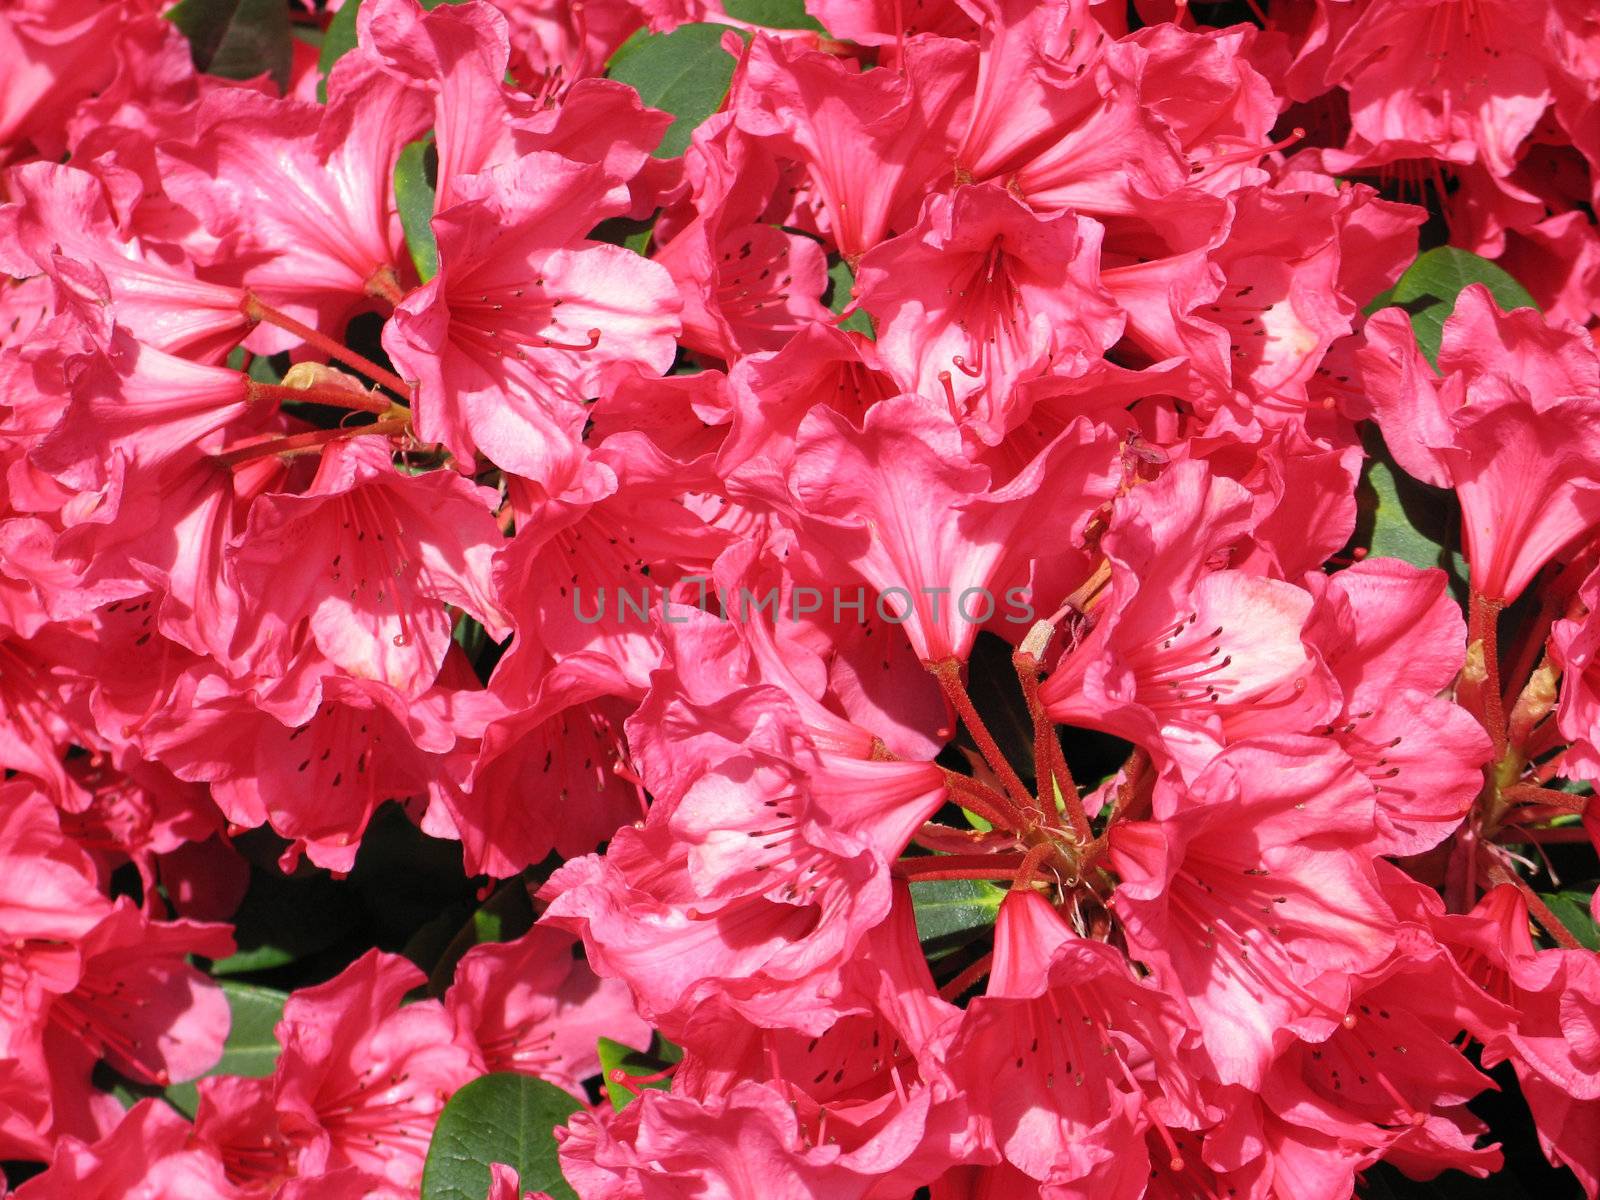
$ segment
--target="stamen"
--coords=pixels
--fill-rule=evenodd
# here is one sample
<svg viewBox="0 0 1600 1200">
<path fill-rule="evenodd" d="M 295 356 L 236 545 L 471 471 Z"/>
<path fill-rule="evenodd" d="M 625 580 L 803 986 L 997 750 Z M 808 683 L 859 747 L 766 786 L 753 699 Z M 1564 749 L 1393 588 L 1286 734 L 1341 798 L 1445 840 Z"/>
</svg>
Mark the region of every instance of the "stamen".
<svg viewBox="0 0 1600 1200">
<path fill-rule="evenodd" d="M 1251 161 L 1272 152 L 1286 149 L 1305 138 L 1307 132 L 1302 128 L 1297 127 L 1288 135 L 1277 142 L 1269 141 L 1263 145 L 1248 147 L 1235 151 L 1218 154 L 1211 157 L 1190 159 L 1192 164 L 1197 171 L 1206 168 Z"/>
<path fill-rule="evenodd" d="M 540 340 L 546 348 L 564 350 L 575 352 L 584 352 L 592 350 L 598 347 L 601 337 L 601 330 L 597 328 L 592 328 L 587 331 L 587 344 L 570 344 L 557 341 L 547 337 L 541 337 Z"/>
<path fill-rule="evenodd" d="M 976 709 L 961 681 L 961 662 L 952 657 L 924 665 L 939 683 L 947 698 L 970 731 L 979 750 L 990 767 L 1000 779 L 1008 795 L 1026 810 L 1033 798 L 1000 749 Z"/>
<path fill-rule="evenodd" d="M 959 422 L 962 414 L 953 387 L 953 379 L 950 371 L 941 371 L 937 377 L 945 393 L 948 409 L 952 417 Z"/>
</svg>

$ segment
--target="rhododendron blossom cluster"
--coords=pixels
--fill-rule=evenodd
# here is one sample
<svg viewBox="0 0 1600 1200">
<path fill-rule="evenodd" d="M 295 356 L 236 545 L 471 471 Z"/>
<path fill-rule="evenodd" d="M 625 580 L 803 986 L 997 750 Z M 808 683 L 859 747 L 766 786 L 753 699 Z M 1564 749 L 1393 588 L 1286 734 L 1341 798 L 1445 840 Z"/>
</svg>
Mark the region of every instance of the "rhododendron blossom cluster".
<svg viewBox="0 0 1600 1200">
<path fill-rule="evenodd" d="M 814 1198 L 818 1200 L 1337 1200 L 1354 1195 L 1600 1195 L 1600 801 L 1600 50 L 1600 9 L 1585 0 L 285 0 L 6 0 L 0 34 L 0 1196 L 170 1200 Z"/>
</svg>

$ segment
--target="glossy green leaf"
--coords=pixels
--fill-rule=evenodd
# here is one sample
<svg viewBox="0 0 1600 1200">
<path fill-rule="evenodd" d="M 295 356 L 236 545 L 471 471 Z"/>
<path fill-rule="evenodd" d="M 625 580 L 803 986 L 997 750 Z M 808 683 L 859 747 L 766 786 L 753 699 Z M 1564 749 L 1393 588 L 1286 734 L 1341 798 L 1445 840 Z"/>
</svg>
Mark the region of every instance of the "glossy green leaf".
<svg viewBox="0 0 1600 1200">
<path fill-rule="evenodd" d="M 274 1029 L 282 1016 L 287 994 L 278 990 L 225 979 L 220 985 L 228 1000 L 232 1019 L 222 1058 L 209 1074 L 264 1077 L 272 1074 L 281 1049 Z M 167 1097 L 174 1106 L 191 1117 L 198 1102 L 198 1093 L 193 1083 L 175 1085 L 167 1089 Z"/>
<path fill-rule="evenodd" d="M 1395 557 L 1420 567 L 1441 567 L 1464 575 L 1465 563 L 1454 549 L 1460 516 L 1449 493 L 1418 483 L 1385 458 L 1369 459 L 1363 471 L 1362 490 L 1370 489 L 1370 496 L 1358 495 L 1358 506 L 1372 505 L 1372 530 L 1367 542 L 1370 557 Z"/>
<path fill-rule="evenodd" d="M 807 12 L 803 0 L 724 0 L 723 7 L 728 16 L 752 24 L 774 29 L 801 29 L 823 33 L 827 32 L 821 23 Z"/>
<path fill-rule="evenodd" d="M 1592 893 L 1570 890 L 1557 893 L 1544 893 L 1541 897 L 1554 914 L 1581 945 L 1590 950 L 1600 951 L 1600 931 L 1596 927 L 1591 911 Z"/>
<path fill-rule="evenodd" d="M 637 33 L 613 54 L 607 73 L 610 77 L 635 88 L 646 105 L 672 114 L 675 118 L 653 155 L 661 159 L 683 155 L 694 129 L 721 106 L 728 90 L 737 60 L 721 46 L 729 26 L 691 22 L 664 34 Z"/>
<path fill-rule="evenodd" d="M 328 78 L 337 61 L 358 44 L 356 22 L 361 0 L 346 0 L 327 26 L 319 57 L 319 72 L 321 76 L 318 86 L 318 99 L 326 103 Z"/>
<path fill-rule="evenodd" d="M 225 78 L 243 80 L 270 74 L 281 90 L 288 87 L 293 53 L 288 7 L 284 0 L 182 0 L 165 15 L 186 37 L 196 69 Z"/>
<path fill-rule="evenodd" d="M 854 273 L 848 263 L 841 258 L 830 266 L 828 272 L 829 284 L 825 299 L 830 310 L 836 315 L 842 314 L 853 299 Z M 875 330 L 870 316 L 863 310 L 858 309 L 838 324 L 841 329 L 860 333 L 869 339 L 875 340 Z"/>
<path fill-rule="evenodd" d="M 620 1110 L 633 1101 L 639 1088 L 666 1090 L 670 1087 L 670 1079 L 660 1079 L 630 1087 L 613 1081 L 612 1072 L 619 1070 L 632 1077 L 646 1077 L 659 1074 L 671 1064 L 682 1060 L 682 1048 L 657 1037 L 659 1049 L 654 1053 L 637 1050 L 608 1038 L 600 1037 L 597 1041 L 597 1049 L 606 1093 L 614 1108 Z"/>
<path fill-rule="evenodd" d="M 1458 592 L 1464 587 L 1468 569 L 1460 550 L 1460 506 L 1453 492 L 1425 485 L 1405 473 L 1390 456 L 1376 428 L 1369 429 L 1365 435 L 1368 455 L 1357 490 L 1357 524 L 1354 544 L 1366 548 L 1369 557 L 1395 557 L 1419 567 L 1444 569 Z"/>
<path fill-rule="evenodd" d="M 561 1176 L 553 1130 L 583 1106 L 560 1087 L 530 1076 L 513 1073 L 498 1073 L 480 1077 L 456 1092 L 444 1109 L 435 1128 L 424 1169 L 421 1200 L 483 1200 L 490 1183 L 490 1165 L 499 1162 L 518 1171 L 521 1192 L 543 1190 L 558 1200 L 576 1196 Z"/>
<path fill-rule="evenodd" d="M 910 885 L 919 939 L 930 958 L 936 958 L 974 940 L 993 925 L 1005 893 L 1003 889 L 983 880 L 937 880 L 914 882 Z"/>
<path fill-rule="evenodd" d="M 253 355 L 247 373 L 251 379 L 264 384 L 280 384 L 291 363 L 287 351 L 271 356 Z"/>
<path fill-rule="evenodd" d="M 397 160 L 394 175 L 396 201 L 410 255 L 421 280 L 427 283 L 438 271 L 438 255 L 432 220 L 436 190 L 430 163 L 436 163 L 431 136 L 407 145 Z"/>
<path fill-rule="evenodd" d="M 1483 283 L 1502 310 L 1520 307 L 1537 307 L 1531 295 L 1510 275 L 1494 263 L 1459 248 L 1444 246 L 1427 251 L 1419 256 L 1391 289 L 1372 302 L 1369 313 L 1385 306 L 1399 306 L 1409 314 L 1419 346 L 1430 362 L 1436 362 L 1445 320 L 1453 310 L 1459 293 L 1470 284 Z"/>
<path fill-rule="evenodd" d="M 623 247 L 643 256 L 647 254 L 653 234 L 657 213 L 652 213 L 650 217 L 643 219 L 635 219 L 624 217 L 613 217 L 601 222 L 589 235 L 591 239 Z"/>
<path fill-rule="evenodd" d="M 269 1076 L 274 1070 L 280 1049 L 274 1028 L 282 1017 L 287 994 L 279 990 L 235 981 L 223 981 L 220 985 L 227 997 L 232 1015 L 232 1022 L 222 1058 L 212 1073 L 257 1077 Z"/>
</svg>

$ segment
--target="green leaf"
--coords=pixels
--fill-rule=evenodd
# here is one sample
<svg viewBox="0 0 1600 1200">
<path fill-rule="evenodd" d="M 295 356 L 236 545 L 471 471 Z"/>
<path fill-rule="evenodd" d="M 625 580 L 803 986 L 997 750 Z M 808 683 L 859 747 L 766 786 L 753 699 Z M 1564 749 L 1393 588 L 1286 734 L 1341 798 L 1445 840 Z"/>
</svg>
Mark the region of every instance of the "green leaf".
<svg viewBox="0 0 1600 1200">
<path fill-rule="evenodd" d="M 597 1048 L 604 1084 L 609 1100 L 615 1109 L 621 1110 L 635 1099 L 638 1086 L 666 1091 L 670 1086 L 670 1079 L 660 1079 L 637 1085 L 633 1090 L 612 1080 L 613 1071 L 620 1070 L 632 1077 L 642 1077 L 660 1074 L 666 1067 L 682 1059 L 682 1048 L 657 1037 L 661 1049 L 655 1054 L 639 1051 L 608 1038 L 597 1038 Z"/>
<path fill-rule="evenodd" d="M 919 938 L 929 957 L 936 958 L 976 939 L 993 925 L 1001 902 L 1006 894 L 1003 889 L 983 880 L 912 881 L 911 889 Z"/>
<path fill-rule="evenodd" d="M 676 118 L 653 153 L 658 159 L 682 156 L 694 130 L 723 104 L 737 60 L 722 48 L 721 41 L 730 28 L 719 24 L 689 23 L 663 34 L 636 33 L 616 51 L 609 64 L 608 77 L 636 88 L 646 105 L 670 113 Z"/>
<path fill-rule="evenodd" d="M 1394 557 L 1422 568 L 1444 568 L 1459 595 L 1463 595 L 1469 566 L 1459 551 L 1460 511 L 1455 493 L 1423 484 L 1405 473 L 1393 460 L 1375 427 L 1370 427 L 1363 433 L 1368 456 L 1357 490 L 1357 524 L 1353 544 L 1365 548 L 1371 557 Z"/>
<path fill-rule="evenodd" d="M 435 193 L 434 173 L 437 160 L 430 136 L 407 145 L 397 160 L 394 175 L 396 201 L 410 255 L 422 282 L 427 283 L 438 271 L 438 255 L 435 237 L 431 224 L 434 209 Z"/>
<path fill-rule="evenodd" d="M 653 236 L 654 225 L 651 223 L 627 236 L 622 243 L 624 247 L 642 256 L 646 256 Z"/>
<path fill-rule="evenodd" d="M 1541 893 L 1541 897 L 1554 914 L 1582 946 L 1593 951 L 1600 951 L 1600 933 L 1597 929 L 1591 913 L 1592 892 L 1588 893 L 1572 890 L 1555 893 Z"/>
<path fill-rule="evenodd" d="M 1436 364 L 1445 320 L 1453 310 L 1459 293 L 1470 284 L 1481 283 L 1486 286 L 1500 308 L 1537 307 L 1531 295 L 1510 275 L 1494 263 L 1457 247 L 1443 246 L 1422 253 L 1388 292 L 1381 295 L 1368 306 L 1369 313 L 1385 306 L 1399 306 L 1409 314 L 1419 346 L 1430 362 Z"/>
<path fill-rule="evenodd" d="M 803 0 L 724 0 L 723 9 L 730 17 L 756 25 L 774 29 L 802 29 L 827 34 L 826 29 L 818 20 L 807 12 Z"/>
<path fill-rule="evenodd" d="M 1370 498 L 1358 494 L 1358 510 L 1364 502 L 1373 506 L 1372 530 L 1367 542 L 1370 557 L 1396 557 L 1419 567 L 1440 567 L 1460 578 L 1465 578 L 1467 564 L 1455 547 L 1460 517 L 1451 494 L 1413 480 L 1386 458 L 1370 458 L 1363 471 L 1362 490 L 1370 489 Z"/>
<path fill-rule="evenodd" d="M 453 640 L 460 646 L 470 660 L 474 660 L 489 642 L 487 632 L 482 625 L 473 618 L 463 613 L 458 618 L 452 633 Z"/>
<path fill-rule="evenodd" d="M 560 1173 L 553 1130 L 584 1106 L 557 1086 L 531 1076 L 512 1073 L 498 1073 L 481 1077 L 457 1091 L 440 1115 L 430 1146 L 422 1179 L 421 1200 L 483 1200 L 490 1185 L 490 1165 L 498 1161 L 518 1171 L 521 1192 L 543 1190 L 556 1199 L 576 1197 Z"/>
<path fill-rule="evenodd" d="M 273 1074 L 280 1049 L 274 1028 L 282 1016 L 287 994 L 278 990 L 224 979 L 220 985 L 229 1003 L 232 1021 L 221 1059 L 209 1074 L 263 1077 Z M 167 1089 L 167 1098 L 181 1112 L 192 1117 L 198 1102 L 198 1093 L 193 1083 L 174 1085 Z"/>
<path fill-rule="evenodd" d="M 284 0 L 182 0 L 165 15 L 186 37 L 196 69 L 224 78 L 246 80 L 268 73 L 282 91 L 288 88 L 293 53 L 288 7 Z"/>
<path fill-rule="evenodd" d="M 1395 286 L 1390 286 L 1373 298 L 1363 309 L 1365 315 L 1370 316 L 1383 308 L 1393 306 L 1394 300 Z"/>
<path fill-rule="evenodd" d="M 272 356 L 252 355 L 247 373 L 251 379 L 264 384 L 280 384 L 291 364 L 288 352 L 282 352 Z"/>
<path fill-rule="evenodd" d="M 327 82 L 335 63 L 346 53 L 358 45 L 356 22 L 361 0 L 346 0 L 327 27 L 319 57 L 319 72 L 322 77 L 318 85 L 318 99 L 325 103 L 327 98 Z"/>
<path fill-rule="evenodd" d="M 854 273 L 848 262 L 841 259 L 832 264 L 827 271 L 829 284 L 825 299 L 828 309 L 836 315 L 842 314 L 853 299 Z M 839 323 L 839 328 L 860 333 L 871 340 L 875 340 L 875 330 L 871 318 L 865 311 L 858 309 Z"/>
<path fill-rule="evenodd" d="M 623 247 L 643 256 L 647 254 L 659 210 L 646 219 L 635 219 L 624 217 L 615 217 L 604 220 L 589 233 L 590 239 Z"/>
</svg>

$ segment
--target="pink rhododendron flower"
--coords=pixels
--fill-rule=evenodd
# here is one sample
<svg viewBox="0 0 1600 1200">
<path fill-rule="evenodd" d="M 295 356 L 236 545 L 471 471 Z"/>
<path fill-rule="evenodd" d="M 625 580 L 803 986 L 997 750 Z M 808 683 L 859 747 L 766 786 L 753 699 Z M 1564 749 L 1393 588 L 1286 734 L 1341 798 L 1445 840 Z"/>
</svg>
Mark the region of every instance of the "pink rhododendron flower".
<svg viewBox="0 0 1600 1200">
<path fill-rule="evenodd" d="M 419 1180 L 431 1126 L 450 1093 L 473 1077 L 469 1050 L 455 1042 L 449 1016 L 436 1001 L 400 1006 L 403 994 L 422 980 L 420 971 L 398 958 L 372 951 L 331 982 L 299 993 L 286 1005 L 277 1036 L 284 1049 L 275 1080 L 273 1103 L 300 1173 L 331 1172 L 350 1166 L 376 1186 L 415 1187 Z"/>
<path fill-rule="evenodd" d="M 1370 391 L 1387 439 L 1403 467 L 1427 483 L 1457 488 L 1463 508 L 1463 542 L 1477 592 L 1500 601 L 1515 599 L 1547 561 L 1593 531 L 1600 506 L 1592 448 L 1600 422 L 1600 363 L 1591 338 L 1581 330 L 1551 326 L 1530 310 L 1501 313 L 1484 287 L 1467 287 L 1446 326 L 1439 357 L 1439 380 L 1416 351 L 1408 326 L 1387 313 L 1374 318 L 1365 357 Z"/>
<path fill-rule="evenodd" d="M 1117 1179 L 1145 1175 L 1143 1129 L 1152 1121 L 1184 1122 L 1197 1100 L 1185 1052 L 1194 1039 L 1177 1014 L 1170 997 L 1137 981 L 1121 956 L 1100 944 L 1078 939 L 1043 900 L 1026 892 L 1007 898 L 997 919 L 995 958 L 985 995 L 969 1006 L 951 1053 L 974 1071 L 963 1080 L 976 1110 L 984 1116 L 1006 1161 L 1031 1178 L 1050 1185 L 1102 1186 L 1122 1195 Z M 1148 1084 L 1136 1075 L 1130 1063 L 1154 1067 Z M 1145 1089 L 1154 1084 L 1155 1102 Z"/>
<path fill-rule="evenodd" d="M 440 275 L 403 301 L 385 334 L 385 345 L 401 369 L 418 380 L 420 435 L 445 443 L 469 464 L 478 449 L 501 466 L 541 482 L 562 480 L 580 458 L 584 402 L 608 363 L 634 363 L 661 373 L 671 362 L 679 301 L 665 271 L 622 249 L 586 240 L 585 233 L 616 210 L 607 195 L 611 178 L 598 166 L 572 162 L 544 152 L 462 182 L 459 203 L 435 217 L 440 259 Z"/>
<path fill-rule="evenodd" d="M 266 302 L 311 325 L 339 327 L 367 298 L 398 299 L 404 257 L 400 223 L 391 198 L 394 164 L 402 148 L 426 127 L 427 110 L 419 98 L 356 59 L 340 65 L 326 108 L 235 89 L 215 93 L 202 102 L 189 137 L 161 143 L 162 176 L 215 237 L 233 237 L 244 260 L 261 264 L 244 270 L 239 282 Z M 284 349 L 297 340 L 281 331 L 263 331 L 253 341 L 264 349 Z M 257 222 L 249 216 L 262 208 L 274 213 L 271 221 Z"/>
<path fill-rule="evenodd" d="M 327 0 L 6 0 L 0 24 L 0 1151 L 18 1200 L 412 1200 L 444 1190 L 497 1200 L 1107 1200 L 1332 1200 L 1504 1186 L 1600 1200 L 1600 717 L 1594 660 L 1600 624 L 1600 15 L 1587 0 L 858 0 Z"/>
<path fill-rule="evenodd" d="M 877 605 L 905 623 L 906 634 L 925 663 L 965 657 L 978 627 L 993 616 L 1030 554 L 1044 551 L 1026 535 L 1041 528 L 1035 513 L 1063 502 L 1087 514 L 1113 487 L 1109 448 L 1085 422 L 1071 426 L 1010 483 L 993 490 L 983 467 L 965 460 L 955 424 L 927 402 L 904 396 L 875 406 L 859 432 L 837 415 L 815 410 L 800 426 L 790 484 L 793 500 L 823 562 L 845 562 L 879 593 Z M 869 473 L 862 469 L 868 462 L 892 464 L 888 470 Z M 1060 491 L 1044 491 L 1047 476 Z"/>
<path fill-rule="evenodd" d="M 265 495 L 253 507 L 249 524 L 229 551 L 239 588 L 256 619 L 240 634 L 254 642 L 252 658 L 286 665 L 306 633 L 328 660 L 352 677 L 385 683 L 411 698 L 433 685 L 451 636 L 445 605 L 455 605 L 501 635 L 506 629 L 493 595 L 488 562 L 499 540 L 486 500 L 461 479 L 442 474 L 411 476 L 395 471 L 388 455 L 368 439 L 350 439 L 328 450 L 311 485 L 298 495 Z"/>
<path fill-rule="evenodd" d="M 947 400 L 956 414 L 975 409 L 994 440 L 1005 430 L 1004 401 L 1016 382 L 1080 358 L 1096 357 L 1117 340 L 1122 327 L 1108 297 L 1096 285 L 1099 226 L 1067 215 L 1038 218 L 997 185 L 957 189 L 952 197 L 932 200 L 917 227 L 873 249 L 860 263 L 856 291 L 859 305 L 874 316 L 882 359 L 907 390 Z"/>
<path fill-rule="evenodd" d="M 804 163 L 815 190 L 818 218 L 841 254 L 852 262 L 888 236 L 912 228 L 926 192 L 950 177 L 949 130 L 968 103 L 973 49 L 958 41 L 924 36 L 906 44 L 902 68 L 892 75 L 855 72 L 833 56 L 763 36 L 753 43 L 732 108 L 741 129 L 765 140 L 783 157 Z"/>
<path fill-rule="evenodd" d="M 1177 802 L 1176 813 L 1165 821 L 1124 825 L 1113 840 L 1112 855 L 1123 881 L 1113 903 L 1127 926 L 1134 953 L 1150 963 L 1158 980 L 1185 997 L 1221 1079 L 1258 1087 L 1264 1069 L 1293 1030 L 1316 1041 L 1345 1018 L 1351 976 L 1381 963 L 1393 945 L 1392 919 L 1360 850 L 1373 835 L 1372 797 L 1349 759 L 1334 751 L 1315 752 L 1306 743 L 1267 744 L 1243 742 L 1224 752 Z M 1247 826 L 1220 819 L 1237 805 L 1252 814 Z"/>
<path fill-rule="evenodd" d="M 57 1143 L 49 1171 L 23 1185 L 15 1194 L 23 1200 L 64 1200 L 68 1197 L 97 1200 L 195 1200 L 236 1195 L 219 1161 L 191 1145 L 188 1122 L 160 1100 L 146 1099 L 135 1105 L 108 1136 L 90 1143 L 69 1136 Z"/>
<path fill-rule="evenodd" d="M 462 957 L 444 1002 L 464 1042 L 475 1047 L 488 1071 L 518 1070 L 559 1084 L 583 1099 L 581 1082 L 598 1068 L 595 1040 L 602 1035 L 632 1046 L 650 1042 L 649 1027 L 634 1013 L 625 989 L 618 981 L 598 979 L 572 952 L 572 939 L 548 928 L 538 927 L 514 942 L 473 947 Z"/>
<path fill-rule="evenodd" d="M 1241 488 L 1209 475 L 1199 464 L 1182 464 L 1155 483 L 1117 502 L 1104 546 L 1110 562 L 1108 591 L 1088 613 L 1089 628 L 1041 688 L 1041 696 L 1054 719 L 1107 728 L 1143 745 L 1162 761 L 1203 765 L 1226 740 L 1231 718 L 1270 710 L 1275 727 L 1297 728 L 1293 713 L 1285 711 L 1321 689 L 1306 687 L 1316 668 L 1300 636 L 1312 609 L 1311 597 L 1291 584 L 1238 571 L 1209 569 L 1243 528 L 1248 503 Z"/>
<path fill-rule="evenodd" d="M 746 1082 L 719 1100 L 704 1105 L 650 1091 L 607 1124 L 592 1114 L 578 1114 L 567 1128 L 561 1147 L 562 1172 L 587 1194 L 642 1200 L 667 1188 L 710 1187 L 727 1194 L 747 1184 L 778 1196 L 826 1195 L 844 1200 L 858 1200 L 872 1193 L 875 1163 L 856 1164 L 836 1147 L 807 1145 L 788 1106 L 776 1093 L 759 1084 Z"/>
<path fill-rule="evenodd" d="M 112 1130 L 122 1105 L 91 1083 L 91 1070 L 101 1062 L 128 1078 L 161 1086 L 195 1078 L 216 1064 L 228 1026 L 228 1008 L 219 989 L 184 960 L 189 953 L 223 958 L 234 945 L 226 928 L 185 921 L 153 923 L 125 898 L 114 903 L 102 895 L 89 856 L 63 835 L 55 812 L 42 795 L 19 782 L 5 786 L 5 821 L 0 826 L 0 851 L 8 865 L 6 890 L 0 894 L 0 929 L 8 941 L 3 960 L 6 1022 L 0 1042 L 8 1068 L 2 1089 L 8 1114 L 0 1129 L 0 1146 L 31 1153 L 51 1144 L 44 1138 L 68 1134 L 89 1140 Z"/>
</svg>

